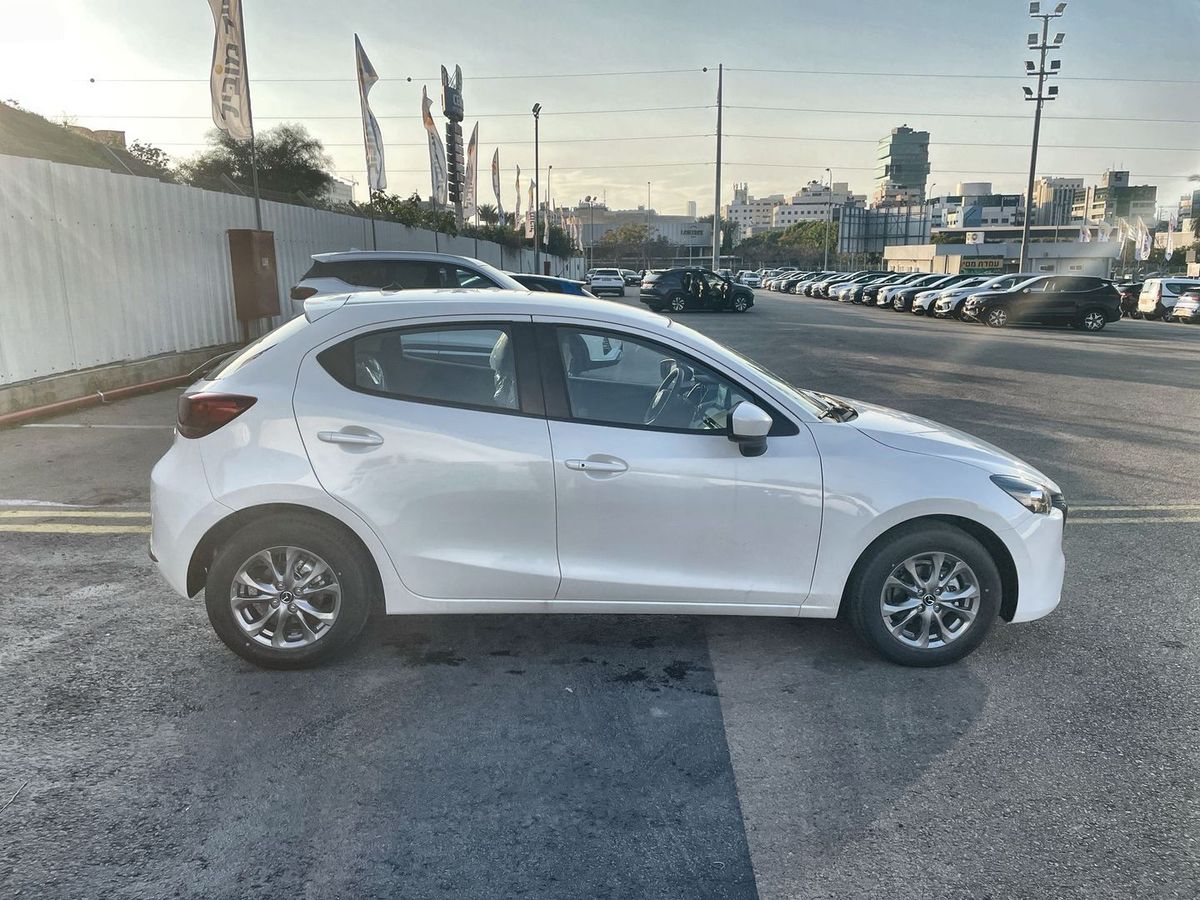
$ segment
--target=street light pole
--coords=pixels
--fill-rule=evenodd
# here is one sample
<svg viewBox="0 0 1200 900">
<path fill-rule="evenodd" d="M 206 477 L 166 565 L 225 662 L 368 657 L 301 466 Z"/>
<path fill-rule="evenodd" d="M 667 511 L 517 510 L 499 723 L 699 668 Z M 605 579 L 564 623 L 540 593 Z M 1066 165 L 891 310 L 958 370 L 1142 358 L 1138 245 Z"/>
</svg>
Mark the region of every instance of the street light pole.
<svg viewBox="0 0 1200 900">
<path fill-rule="evenodd" d="M 713 251 L 712 268 L 715 272 L 719 268 L 720 248 L 722 243 L 720 202 L 721 192 L 722 113 L 723 75 L 723 64 L 719 64 L 718 71 L 716 138 L 715 173 L 715 184 L 712 247 Z"/>
<path fill-rule="evenodd" d="M 1026 101 L 1036 102 L 1027 185 L 1025 213 L 1023 222 L 1019 271 L 1028 272 L 1030 231 L 1033 215 L 1033 204 L 1041 117 L 1044 101 L 1057 99 L 1058 86 L 1046 86 L 1046 78 L 1059 72 L 1061 60 L 1052 60 L 1047 71 L 1047 52 L 1052 49 L 1060 49 L 1065 35 L 1061 32 L 1056 34 L 1053 44 L 1049 43 L 1048 27 L 1050 19 L 1063 16 L 1067 3 L 1058 2 L 1052 12 L 1041 12 L 1041 2 L 1031 2 L 1029 6 L 1030 18 L 1040 18 L 1042 22 L 1040 41 L 1037 33 L 1029 33 L 1028 38 L 1028 47 L 1039 51 L 1039 62 L 1026 61 L 1026 75 L 1037 74 L 1037 92 L 1026 85 L 1023 89 Z"/>
<path fill-rule="evenodd" d="M 535 273 L 541 275 L 541 260 L 539 236 L 540 201 L 539 138 L 539 124 L 541 107 L 540 103 L 535 103 L 532 108 L 535 130 L 535 174 L 534 178 L 535 192 L 535 203 L 532 212 L 534 229 Z"/>
<path fill-rule="evenodd" d="M 824 263 L 823 270 L 828 271 L 829 250 L 828 248 L 829 242 L 829 233 L 831 229 L 833 201 L 832 188 L 832 176 L 831 169 L 827 167 L 825 170 L 829 178 L 829 197 L 827 201 L 827 226 L 825 230 L 824 241 Z"/>
</svg>

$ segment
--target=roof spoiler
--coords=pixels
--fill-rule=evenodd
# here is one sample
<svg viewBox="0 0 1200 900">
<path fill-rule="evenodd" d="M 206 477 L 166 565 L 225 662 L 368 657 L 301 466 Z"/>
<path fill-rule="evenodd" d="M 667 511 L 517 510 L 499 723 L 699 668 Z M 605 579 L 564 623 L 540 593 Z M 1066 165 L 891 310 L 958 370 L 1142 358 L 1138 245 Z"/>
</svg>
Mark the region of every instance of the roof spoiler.
<svg viewBox="0 0 1200 900">
<path fill-rule="evenodd" d="M 312 323 L 345 305 L 349 299 L 350 294 L 326 295 L 317 294 L 304 300 L 304 314 L 308 322 Z"/>
</svg>

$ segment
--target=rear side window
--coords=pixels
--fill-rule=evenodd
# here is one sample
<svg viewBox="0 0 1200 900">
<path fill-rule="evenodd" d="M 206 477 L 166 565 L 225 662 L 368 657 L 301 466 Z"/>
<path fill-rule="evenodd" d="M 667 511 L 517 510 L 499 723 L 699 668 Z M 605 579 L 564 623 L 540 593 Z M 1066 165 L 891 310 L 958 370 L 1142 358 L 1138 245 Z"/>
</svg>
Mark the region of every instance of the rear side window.
<svg viewBox="0 0 1200 900">
<path fill-rule="evenodd" d="M 269 332 L 251 343 L 234 355 L 208 377 L 212 380 L 228 377 L 279 343 L 307 327 L 309 323 L 305 316 L 297 316 L 279 327 Z"/>
<path fill-rule="evenodd" d="M 507 326 L 481 326 L 455 327 L 439 326 L 426 329 L 398 329 L 357 336 L 319 353 L 318 361 L 339 383 L 352 390 L 413 401 L 482 409 L 517 410 L 519 405 L 514 344 Z"/>
</svg>

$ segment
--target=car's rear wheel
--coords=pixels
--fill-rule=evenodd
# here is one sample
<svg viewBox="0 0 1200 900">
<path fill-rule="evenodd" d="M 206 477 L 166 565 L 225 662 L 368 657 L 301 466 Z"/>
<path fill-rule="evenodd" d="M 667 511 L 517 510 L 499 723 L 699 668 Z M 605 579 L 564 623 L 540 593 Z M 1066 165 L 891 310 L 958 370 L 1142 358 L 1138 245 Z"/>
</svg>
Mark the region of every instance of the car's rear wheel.
<svg viewBox="0 0 1200 900">
<path fill-rule="evenodd" d="M 233 534 L 216 552 L 206 581 L 205 600 L 209 619 L 218 636 L 235 654 L 266 668 L 301 668 L 316 665 L 344 650 L 360 633 L 369 615 L 371 599 L 371 563 L 362 549 L 337 529 L 316 518 L 303 516 L 274 516 L 248 524 Z"/>
<path fill-rule="evenodd" d="M 1005 327 L 1008 323 L 1008 312 L 1002 308 L 993 308 L 987 312 L 984 318 L 987 325 L 994 328 L 1000 328 Z"/>
<path fill-rule="evenodd" d="M 685 310 L 686 306 L 686 298 L 680 293 L 672 294 L 668 299 L 668 306 L 672 312 L 681 312 Z"/>
<path fill-rule="evenodd" d="M 908 666 L 935 666 L 953 662 L 966 656 L 982 642 L 998 615 L 1003 587 L 995 561 L 980 542 L 957 527 L 934 521 L 898 529 L 872 547 L 851 578 L 847 598 L 849 617 L 859 635 L 887 659 Z"/>
<path fill-rule="evenodd" d="M 1106 324 L 1106 320 L 1103 311 L 1098 309 L 1091 309 L 1083 312 L 1078 323 L 1078 327 L 1085 331 L 1095 333 L 1103 330 Z"/>
</svg>

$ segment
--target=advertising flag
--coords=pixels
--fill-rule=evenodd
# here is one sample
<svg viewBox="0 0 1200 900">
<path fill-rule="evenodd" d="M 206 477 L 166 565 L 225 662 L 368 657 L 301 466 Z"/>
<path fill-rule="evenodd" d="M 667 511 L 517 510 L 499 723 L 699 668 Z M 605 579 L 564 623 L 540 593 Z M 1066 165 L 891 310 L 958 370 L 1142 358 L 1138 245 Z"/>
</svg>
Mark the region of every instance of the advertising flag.
<svg viewBox="0 0 1200 900">
<path fill-rule="evenodd" d="M 535 236 L 535 226 L 534 226 L 536 211 L 534 208 L 535 204 L 535 191 L 536 183 L 534 179 L 530 179 L 528 186 L 527 206 L 528 210 L 526 222 L 526 236 L 531 238 Z"/>
<path fill-rule="evenodd" d="M 210 88 L 213 120 L 216 127 L 234 140 L 243 141 L 252 139 L 253 135 L 241 4 L 241 0 L 209 0 L 216 30 L 210 76 Z"/>
<path fill-rule="evenodd" d="M 521 171 L 518 164 L 516 167 L 516 198 L 514 212 L 514 228 L 521 226 L 521 200 L 520 177 Z"/>
<path fill-rule="evenodd" d="M 368 182 L 369 192 L 384 191 L 387 186 L 384 162 L 384 152 L 382 135 L 378 123 L 369 106 L 368 95 L 378 76 L 366 55 L 357 34 L 355 34 L 356 62 Z"/>
<path fill-rule="evenodd" d="M 1083 243 L 1091 242 L 1091 233 L 1089 225 L 1085 223 L 1080 226 L 1078 241 Z"/>
<path fill-rule="evenodd" d="M 495 194 L 498 219 L 503 225 L 504 215 L 501 195 L 499 153 L 499 148 L 495 149 L 491 166 L 493 192 Z"/>
<path fill-rule="evenodd" d="M 1135 249 L 1135 258 L 1138 262 L 1148 260 L 1152 246 L 1152 237 L 1143 219 L 1138 216 L 1138 222 Z"/>
<path fill-rule="evenodd" d="M 1112 230 L 1112 226 L 1106 221 L 1101 221 L 1098 226 L 1097 231 L 1097 242 L 1109 242 Z"/>
<path fill-rule="evenodd" d="M 477 216 L 478 196 L 478 162 L 477 158 L 478 150 L 478 123 L 476 123 L 472 131 L 468 144 L 466 156 L 466 167 L 463 204 L 463 213 L 465 218 L 473 218 Z"/>
<path fill-rule="evenodd" d="M 432 199 L 435 204 L 442 205 L 446 204 L 448 181 L 444 146 L 430 111 L 433 102 L 428 98 L 426 87 L 422 85 L 422 119 L 427 132 L 430 158 L 432 193 Z"/>
</svg>

